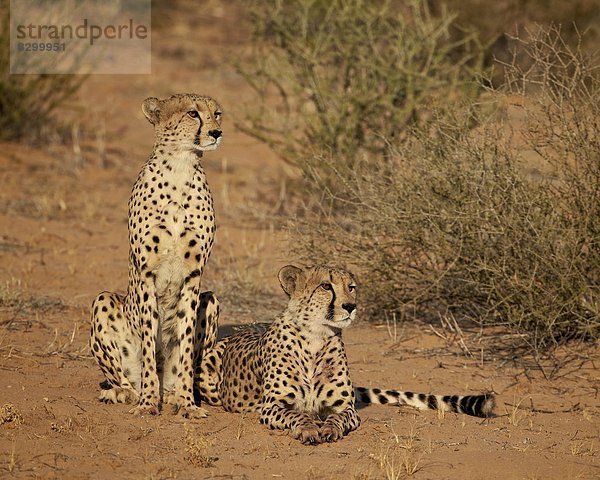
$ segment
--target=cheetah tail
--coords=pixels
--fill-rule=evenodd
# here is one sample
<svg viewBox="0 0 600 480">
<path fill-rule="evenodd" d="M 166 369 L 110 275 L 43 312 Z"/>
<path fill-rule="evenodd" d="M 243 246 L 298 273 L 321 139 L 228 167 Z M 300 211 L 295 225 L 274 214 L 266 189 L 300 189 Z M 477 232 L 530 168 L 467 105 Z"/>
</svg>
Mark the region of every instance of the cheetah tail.
<svg viewBox="0 0 600 480">
<path fill-rule="evenodd" d="M 376 404 L 409 405 L 421 410 L 439 410 L 465 414 L 480 417 L 489 417 L 493 415 L 493 410 L 495 406 L 495 399 L 493 394 L 469 395 L 465 396 L 451 395 L 447 395 L 419 394 L 411 392 L 405 392 L 394 390 L 383 390 L 376 388 L 355 387 L 354 391 L 357 402 L 365 404 Z"/>
</svg>

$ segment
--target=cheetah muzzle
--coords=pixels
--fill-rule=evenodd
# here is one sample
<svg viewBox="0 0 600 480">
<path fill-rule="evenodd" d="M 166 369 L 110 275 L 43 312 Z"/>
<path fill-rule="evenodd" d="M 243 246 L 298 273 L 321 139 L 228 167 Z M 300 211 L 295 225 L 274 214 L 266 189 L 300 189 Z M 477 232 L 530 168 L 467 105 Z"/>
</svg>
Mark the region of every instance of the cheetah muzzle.
<svg viewBox="0 0 600 480">
<path fill-rule="evenodd" d="M 354 320 L 356 313 L 356 285 L 352 275 L 342 269 L 320 266 L 301 268 L 289 265 L 280 270 L 279 277 L 282 288 L 289 297 L 289 302 L 284 312 L 262 332 L 249 328 L 217 341 L 219 303 L 210 291 L 201 295 L 202 321 L 207 323 L 205 350 L 201 363 L 196 365 L 195 384 L 202 400 L 212 405 L 221 405 L 229 412 L 260 412 L 260 422 L 271 428 L 285 430 L 305 444 L 314 444 L 337 441 L 359 426 L 360 420 L 355 407 L 355 401 L 396 405 L 406 404 L 421 409 L 436 409 L 478 416 L 489 416 L 494 406 L 493 395 L 448 396 L 417 394 L 410 392 L 353 387 L 349 376 L 347 359 L 341 331 Z"/>
<path fill-rule="evenodd" d="M 129 258 L 129 282 L 126 296 L 103 291 L 92 303 L 91 350 L 106 379 L 99 399 L 109 403 L 137 403 L 131 412 L 137 414 L 158 414 L 161 403 L 172 403 L 174 410 L 187 417 L 204 417 L 207 411 L 195 405 L 193 393 L 193 364 L 199 361 L 206 326 L 197 321 L 200 309 L 199 293 L 202 272 L 212 248 L 215 231 L 213 201 L 200 160 L 204 151 L 215 150 L 222 141 L 221 119 L 222 109 L 214 99 L 196 94 L 178 94 L 164 100 L 149 98 L 142 103 L 142 111 L 154 128 L 155 136 L 154 149 L 135 182 L 128 204 Z"/>
</svg>

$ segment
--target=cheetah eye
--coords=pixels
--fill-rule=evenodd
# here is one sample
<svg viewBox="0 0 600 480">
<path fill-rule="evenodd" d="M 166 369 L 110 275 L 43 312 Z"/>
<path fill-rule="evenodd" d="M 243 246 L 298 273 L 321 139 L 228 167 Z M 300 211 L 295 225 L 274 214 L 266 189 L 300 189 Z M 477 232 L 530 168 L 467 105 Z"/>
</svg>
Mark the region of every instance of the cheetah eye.
<svg viewBox="0 0 600 480">
<path fill-rule="evenodd" d="M 348 288 L 350 292 L 354 292 L 356 289 L 356 285 L 349 285 Z"/>
<path fill-rule="evenodd" d="M 217 110 L 214 114 L 215 118 L 219 119 L 218 118 L 222 115 L 222 112 L 218 111 Z"/>
<path fill-rule="evenodd" d="M 331 283 L 323 283 L 319 286 L 322 288 L 327 291 L 332 290 L 332 286 Z"/>
<path fill-rule="evenodd" d="M 187 115 L 192 118 L 198 118 L 199 116 L 198 112 L 194 110 L 192 110 L 187 112 Z"/>
</svg>

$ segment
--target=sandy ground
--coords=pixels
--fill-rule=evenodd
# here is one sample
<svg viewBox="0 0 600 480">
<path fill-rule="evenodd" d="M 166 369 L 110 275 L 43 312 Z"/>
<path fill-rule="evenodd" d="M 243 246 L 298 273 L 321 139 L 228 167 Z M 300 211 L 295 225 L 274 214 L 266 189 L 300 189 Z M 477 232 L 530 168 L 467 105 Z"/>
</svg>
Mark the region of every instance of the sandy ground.
<svg viewBox="0 0 600 480">
<path fill-rule="evenodd" d="M 245 35 L 236 12 L 229 12 L 218 2 L 199 2 L 201 8 L 167 20 L 154 34 L 152 76 L 96 76 L 85 82 L 74 111 L 82 132 L 80 141 L 34 147 L 13 143 L 0 143 L 0 478 L 70 478 L 369 479 L 447 479 L 591 479 L 600 477 L 599 350 L 588 346 L 557 354 L 563 368 L 537 368 L 519 358 L 494 357 L 486 350 L 499 332 L 462 338 L 446 330 L 413 325 L 381 327 L 357 325 L 345 333 L 354 384 L 441 393 L 474 393 L 491 390 L 498 394 L 497 416 L 487 420 L 375 405 L 361 410 L 362 426 L 339 443 L 307 448 L 286 435 L 259 426 L 257 415 L 240 416 L 211 408 L 209 418 L 192 422 L 166 413 L 152 419 L 130 416 L 127 406 L 108 406 L 97 402 L 101 374 L 87 349 L 90 300 L 101 290 L 125 290 L 127 279 L 127 198 L 138 171 L 151 150 L 152 130 L 138 107 L 145 97 L 188 91 L 211 94 L 220 100 L 226 113 L 224 146 L 205 156 L 205 166 L 215 198 L 219 225 L 216 244 L 204 276 L 204 288 L 213 289 L 223 301 L 223 324 L 229 326 L 251 321 L 267 321 L 282 308 L 285 300 L 276 283 L 277 268 L 294 260 L 285 253 L 285 236 L 278 227 L 286 219 L 274 217 L 281 209 L 281 193 L 288 171 L 266 147 L 235 130 L 232 121 L 252 94 L 226 60 L 244 47 Z"/>
</svg>

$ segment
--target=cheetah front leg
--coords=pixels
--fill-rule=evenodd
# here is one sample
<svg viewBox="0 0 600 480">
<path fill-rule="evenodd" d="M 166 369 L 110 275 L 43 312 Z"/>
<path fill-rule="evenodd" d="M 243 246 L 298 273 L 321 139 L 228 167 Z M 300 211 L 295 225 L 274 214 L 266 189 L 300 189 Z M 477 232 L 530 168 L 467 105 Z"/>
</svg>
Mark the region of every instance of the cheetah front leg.
<svg viewBox="0 0 600 480">
<path fill-rule="evenodd" d="M 101 292 L 92 303 L 91 314 L 91 326 L 90 345 L 92 353 L 100 367 L 106 379 L 101 385 L 103 386 L 99 399 L 107 403 L 137 403 L 139 398 L 141 358 L 139 338 L 133 334 L 132 330 L 125 317 L 123 310 L 123 297 L 110 292 Z"/>
<path fill-rule="evenodd" d="M 204 292 L 200 295 L 197 308 L 195 328 L 193 366 L 194 370 L 194 386 L 198 391 L 201 399 L 211 405 L 217 405 L 219 400 L 218 392 L 220 384 L 221 372 L 220 366 L 223 349 L 221 344 L 216 349 L 218 328 L 218 320 L 220 307 L 217 297 L 211 292 Z M 165 366 L 164 384 L 165 392 L 163 396 L 163 403 L 175 405 L 175 409 L 179 409 L 179 396 L 174 392 L 179 376 L 180 355 L 178 349 L 174 349 Z"/>
<path fill-rule="evenodd" d="M 195 270 L 192 274 L 185 278 L 176 314 L 178 318 L 177 333 L 179 341 L 178 348 L 174 348 L 171 354 L 176 360 L 171 368 L 177 367 L 178 372 L 174 387 L 174 394 L 168 398 L 168 403 L 174 404 L 174 410 L 187 418 L 201 418 L 206 417 L 208 413 L 205 409 L 195 405 L 193 392 L 194 374 L 194 360 L 205 339 L 206 323 L 198 325 L 196 320 L 200 307 L 198 302 L 199 298 L 200 280 L 199 270 Z"/>
<path fill-rule="evenodd" d="M 141 371 L 141 394 L 138 405 L 129 412 L 137 415 L 147 414 L 156 415 L 160 412 L 158 408 L 159 400 L 159 380 L 157 370 L 156 347 L 159 322 L 159 317 L 154 276 L 150 270 L 142 270 L 139 287 L 139 298 L 144 300 L 140 307 L 140 314 L 139 325 L 141 333 L 142 366 Z"/>
<path fill-rule="evenodd" d="M 324 353 L 319 359 L 317 369 L 324 384 L 317 397 L 317 401 L 321 408 L 321 412 L 327 414 L 319 430 L 320 440 L 324 442 L 334 442 L 340 439 L 359 426 L 360 422 L 355 406 L 354 390 L 349 376 L 347 359 L 341 336 L 333 336 L 323 349 Z"/>
<path fill-rule="evenodd" d="M 321 406 L 322 412 L 326 412 L 327 415 L 319 429 L 319 437 L 322 442 L 334 442 L 342 438 L 360 426 L 360 419 L 355 408 L 354 397 L 354 392 L 350 380 L 347 375 L 347 370 L 343 368 L 341 369 L 333 369 L 335 382 L 325 385 L 321 394 L 317 398 Z M 337 397 L 332 403 L 326 392 L 332 392 L 336 392 Z"/>
</svg>

